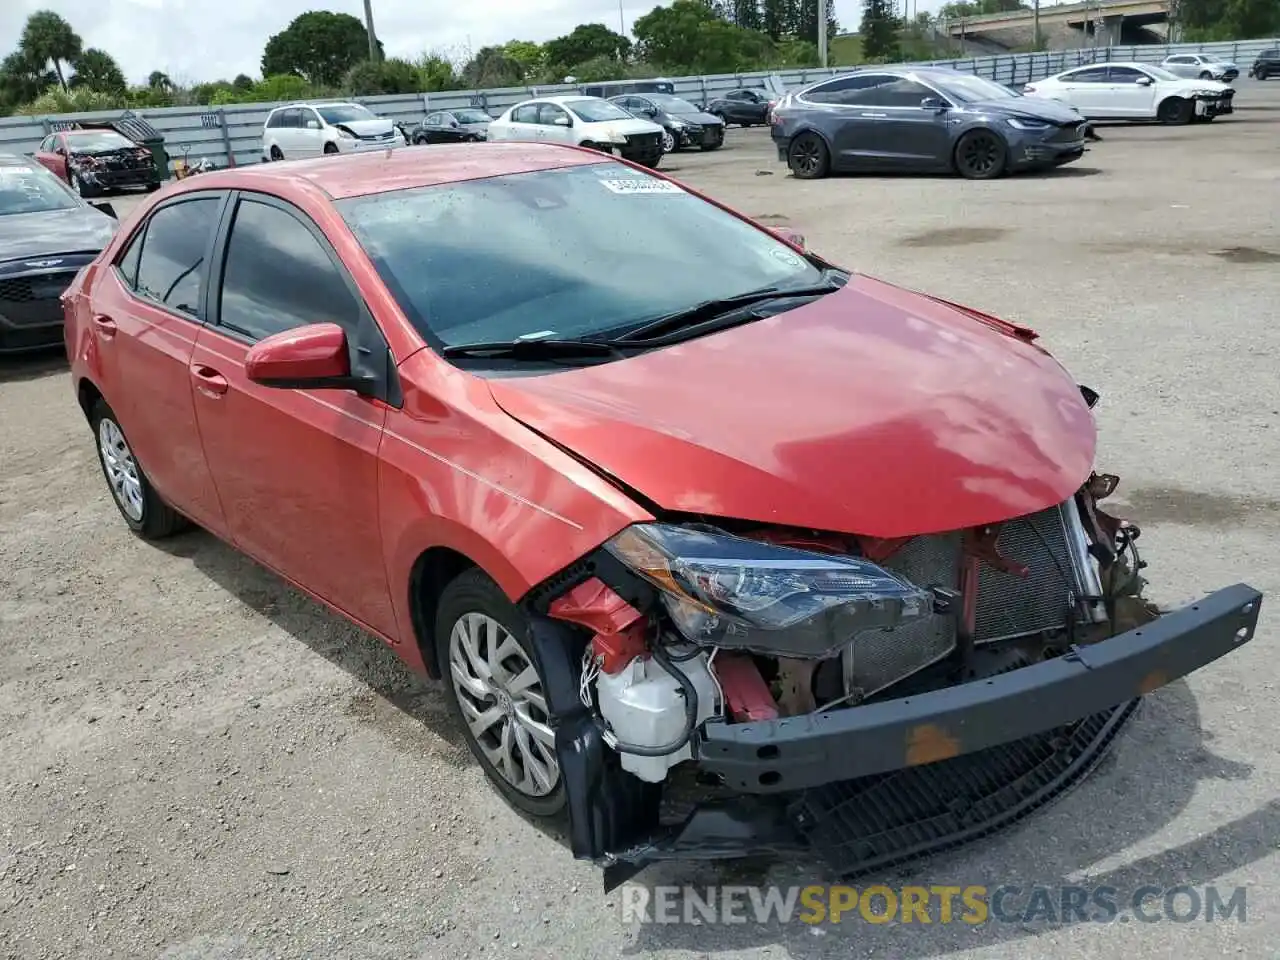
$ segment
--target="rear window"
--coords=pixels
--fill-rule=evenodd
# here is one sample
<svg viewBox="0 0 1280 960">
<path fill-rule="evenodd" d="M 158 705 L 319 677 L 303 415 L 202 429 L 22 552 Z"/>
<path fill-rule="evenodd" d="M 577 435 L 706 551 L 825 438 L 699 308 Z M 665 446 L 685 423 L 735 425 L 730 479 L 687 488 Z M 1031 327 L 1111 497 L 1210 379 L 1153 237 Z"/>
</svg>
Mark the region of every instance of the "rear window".
<svg viewBox="0 0 1280 960">
<path fill-rule="evenodd" d="M 55 177 L 43 167 L 34 162 L 29 165 L 0 166 L 0 216 L 43 212 L 73 208 L 79 205 L 72 193 Z"/>
</svg>

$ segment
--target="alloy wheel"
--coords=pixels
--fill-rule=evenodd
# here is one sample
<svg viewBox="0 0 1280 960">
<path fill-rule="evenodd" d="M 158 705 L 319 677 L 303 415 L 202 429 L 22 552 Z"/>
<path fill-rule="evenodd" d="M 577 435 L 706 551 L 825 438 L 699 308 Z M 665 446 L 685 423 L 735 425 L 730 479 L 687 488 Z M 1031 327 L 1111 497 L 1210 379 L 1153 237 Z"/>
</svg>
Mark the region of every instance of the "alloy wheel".
<svg viewBox="0 0 1280 960">
<path fill-rule="evenodd" d="M 988 134 L 980 134 L 969 138 L 964 144 L 961 154 L 961 159 L 967 170 L 975 174 L 982 175 L 989 174 L 1000 160 L 1000 149 L 994 138 Z"/>
<path fill-rule="evenodd" d="M 803 176 L 810 176 L 817 172 L 821 165 L 821 159 L 820 146 L 817 141 L 811 138 L 805 138 L 793 145 L 791 155 L 793 170 Z"/>
<path fill-rule="evenodd" d="M 493 768 L 516 790 L 529 797 L 544 797 L 554 792 L 559 780 L 559 768 L 542 683 L 527 654 L 509 631 L 493 618 L 481 613 L 468 613 L 457 619 L 449 635 L 450 674 L 456 698 L 472 736 Z"/>
<path fill-rule="evenodd" d="M 129 518 L 136 522 L 142 522 L 144 507 L 144 497 L 141 479 L 136 461 L 118 425 L 110 418 L 104 418 L 99 422 L 98 431 L 99 447 L 108 482 L 113 495 L 121 508 Z"/>
<path fill-rule="evenodd" d="M 668 130 L 664 130 L 662 136 L 662 148 L 665 153 L 669 153 L 674 151 L 676 144 L 674 135 Z"/>
</svg>

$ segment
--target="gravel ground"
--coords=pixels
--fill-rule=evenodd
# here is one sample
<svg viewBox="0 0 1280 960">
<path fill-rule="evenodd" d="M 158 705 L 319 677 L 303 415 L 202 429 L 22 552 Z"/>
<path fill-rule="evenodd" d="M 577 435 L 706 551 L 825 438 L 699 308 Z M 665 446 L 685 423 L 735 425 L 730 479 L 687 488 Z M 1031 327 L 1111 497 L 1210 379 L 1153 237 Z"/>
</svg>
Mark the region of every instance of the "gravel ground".
<svg viewBox="0 0 1280 960">
<path fill-rule="evenodd" d="M 1268 729 L 1280 723 L 1269 629 L 1239 653 L 1152 696 L 1099 772 L 1064 800 L 996 838 L 914 867 L 908 883 L 1066 883 L 1249 886 L 1247 923 L 935 926 L 646 926 L 623 924 L 616 896 L 602 896 L 598 872 L 502 805 L 469 761 L 437 689 L 408 675 L 388 651 L 204 534 L 188 534 L 159 548 L 130 537 L 107 497 L 87 430 L 56 357 L 0 364 L 0 955 L 13 958 L 262 958 L 701 957 L 1089 957 L 1275 955 L 1280 833 L 1280 760 Z M 1274 546 L 1280 522 L 1275 482 L 1280 455 L 1280 342 L 1271 326 L 1280 297 L 1280 86 L 1240 81 L 1239 112 L 1210 126 L 1109 128 L 1083 161 L 1055 174 L 974 184 L 945 178 L 848 178 L 795 183 L 775 160 L 763 130 L 733 131 L 723 152 L 672 157 L 668 170 L 750 214 L 803 229 L 815 249 L 841 263 L 1033 325 L 1080 380 L 1101 390 L 1102 466 L 1123 476 L 1122 497 L 1142 525 L 1154 600 L 1171 604 L 1243 579 L 1268 592 L 1280 589 Z M 643 874 L 640 883 L 798 883 L 822 878 L 803 863 L 743 867 L 666 867 Z"/>
</svg>

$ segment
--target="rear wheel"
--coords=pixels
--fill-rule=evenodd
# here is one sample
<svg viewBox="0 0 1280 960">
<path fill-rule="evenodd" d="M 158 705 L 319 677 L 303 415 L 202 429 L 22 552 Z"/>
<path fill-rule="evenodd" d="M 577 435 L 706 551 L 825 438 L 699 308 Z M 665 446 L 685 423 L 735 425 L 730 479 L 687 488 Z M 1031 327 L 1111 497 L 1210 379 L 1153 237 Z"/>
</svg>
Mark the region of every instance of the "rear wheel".
<svg viewBox="0 0 1280 960">
<path fill-rule="evenodd" d="M 977 180 L 988 180 L 997 178 L 1005 172 L 1007 160 L 1007 148 L 1003 140 L 993 132 L 988 130 L 975 130 L 964 135 L 957 144 L 955 155 L 955 167 L 963 178 Z"/>
<path fill-rule="evenodd" d="M 429 142 L 425 134 L 419 134 L 413 138 L 413 143 L 416 145 L 425 145 Z"/>
<path fill-rule="evenodd" d="M 1202 71 L 1199 75 L 1199 79 L 1204 80 L 1212 80 L 1213 78 L 1211 71 Z"/>
<path fill-rule="evenodd" d="M 1194 117 L 1194 105 L 1191 101 L 1178 97 L 1170 97 L 1160 103 L 1158 110 L 1157 119 L 1161 122 L 1167 124 L 1186 124 L 1191 122 Z"/>
<path fill-rule="evenodd" d="M 806 131 L 793 139 L 788 149 L 788 166 L 797 179 L 818 179 L 828 176 L 830 169 L 830 152 L 820 135 Z"/>
<path fill-rule="evenodd" d="M 131 448 L 113 410 L 102 400 L 98 400 L 91 411 L 90 420 L 96 438 L 99 461 L 116 506 L 130 528 L 146 539 L 162 539 L 178 532 L 186 526 L 185 519 L 165 503 L 153 489 Z"/>
<path fill-rule="evenodd" d="M 270 150 L 270 159 L 273 161 L 280 161 L 284 159 L 282 152 L 278 146 L 273 145 Z"/>
<path fill-rule="evenodd" d="M 326 155 L 337 154 L 339 150 L 336 144 L 330 141 L 325 143 L 323 149 L 323 153 Z"/>
<path fill-rule="evenodd" d="M 448 584 L 441 594 L 435 626 L 436 653 L 448 688 L 450 709 L 461 722 L 469 748 L 495 787 L 517 808 L 535 817 L 552 818 L 564 811 L 565 796 L 545 694 L 545 686 L 528 648 L 529 625 L 524 615 L 482 571 L 472 568 Z"/>
</svg>

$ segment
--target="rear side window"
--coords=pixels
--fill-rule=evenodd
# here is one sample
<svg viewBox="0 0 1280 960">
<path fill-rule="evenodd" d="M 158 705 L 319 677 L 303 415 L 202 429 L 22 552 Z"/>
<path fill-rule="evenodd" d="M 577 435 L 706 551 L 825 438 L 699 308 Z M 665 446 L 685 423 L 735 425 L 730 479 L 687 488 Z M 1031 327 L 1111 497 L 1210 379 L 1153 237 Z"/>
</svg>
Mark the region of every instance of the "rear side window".
<svg viewBox="0 0 1280 960">
<path fill-rule="evenodd" d="M 281 126 L 282 111 L 276 111 L 269 115 L 265 126 L 270 129 L 277 128 Z"/>
<path fill-rule="evenodd" d="M 1103 83 L 1107 82 L 1107 69 L 1104 67 L 1097 67 L 1079 71 L 1069 74 L 1061 78 L 1063 81 L 1073 83 Z"/>
<path fill-rule="evenodd" d="M 228 240 L 220 300 L 219 324 L 256 340 L 288 329 L 319 322 L 336 322 L 353 335 L 357 333 L 362 314 L 360 306 L 323 245 L 299 219 L 278 207 L 249 200 L 240 202 Z"/>
<path fill-rule="evenodd" d="M 512 121 L 519 123 L 537 123 L 538 104 L 530 104 L 519 107 L 512 113 Z"/>
<path fill-rule="evenodd" d="M 151 216 L 142 241 L 141 252 L 137 267 L 135 288 L 138 293 L 171 309 L 194 317 L 198 315 L 203 283 L 206 272 L 205 258 L 210 239 L 216 225 L 222 202 L 220 198 L 206 197 L 176 203 L 162 208 Z"/>
<path fill-rule="evenodd" d="M 868 102 L 864 97 L 868 88 L 884 83 L 888 79 L 898 79 L 881 76 L 853 76 L 833 80 L 803 94 L 803 99 L 811 102 L 844 105 L 864 104 Z"/>
</svg>

